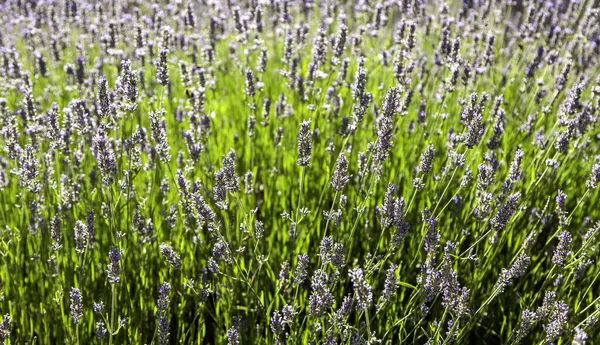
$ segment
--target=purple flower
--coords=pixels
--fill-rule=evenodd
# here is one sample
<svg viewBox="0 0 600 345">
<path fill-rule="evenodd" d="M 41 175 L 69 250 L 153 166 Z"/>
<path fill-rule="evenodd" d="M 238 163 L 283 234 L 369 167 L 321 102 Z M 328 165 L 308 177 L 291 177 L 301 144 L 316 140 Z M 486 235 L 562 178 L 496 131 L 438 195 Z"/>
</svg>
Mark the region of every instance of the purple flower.
<svg viewBox="0 0 600 345">
<path fill-rule="evenodd" d="M 325 271 L 321 270 L 316 270 L 313 276 L 311 283 L 312 292 L 309 298 L 309 315 L 317 317 L 321 316 L 331 308 L 334 302 L 334 296 L 329 290 L 329 277 Z"/>
<path fill-rule="evenodd" d="M 545 343 L 550 343 L 560 338 L 567 326 L 568 322 L 568 316 L 569 308 L 567 304 L 563 301 L 558 301 L 554 303 L 554 309 L 549 319 L 548 324 L 543 326 L 546 333 Z"/>
<path fill-rule="evenodd" d="M 159 345 L 167 345 L 169 341 L 169 330 L 170 326 L 168 320 L 168 311 L 170 300 L 168 295 L 170 291 L 171 287 L 169 283 L 165 282 L 159 289 L 159 296 L 157 300 L 157 311 L 156 315 L 158 316 L 158 329 Z"/>
<path fill-rule="evenodd" d="M 559 242 L 557 246 L 554 251 L 552 259 L 552 263 L 558 266 L 563 267 L 565 263 L 565 260 L 570 254 L 572 239 L 572 237 L 570 233 L 566 231 L 562 231 L 558 236 Z"/>
<path fill-rule="evenodd" d="M 348 161 L 343 152 L 340 154 L 336 164 L 336 168 L 333 174 L 331 185 L 334 191 L 338 192 L 342 190 L 347 183 L 349 182 L 350 178 L 348 175 Z"/>
<path fill-rule="evenodd" d="M 306 279 L 308 274 L 307 271 L 309 263 L 309 257 L 307 254 L 303 254 L 298 256 L 298 261 L 294 276 L 294 284 L 297 286 L 303 283 Z"/>
<path fill-rule="evenodd" d="M 177 269 L 181 268 L 181 263 L 180 256 L 176 253 L 172 247 L 168 245 L 163 242 L 159 247 L 163 256 L 167 261 L 173 268 Z"/>
<path fill-rule="evenodd" d="M 72 319 L 75 324 L 79 323 L 83 317 L 83 308 L 81 292 L 78 288 L 72 288 L 70 294 L 70 310 Z"/>
<path fill-rule="evenodd" d="M 384 284 L 384 288 L 383 293 L 381 299 L 381 305 L 390 300 L 395 293 L 398 288 L 398 280 L 396 276 L 396 271 L 399 265 L 395 264 L 391 264 L 390 268 L 386 272 L 386 278 Z"/>
<path fill-rule="evenodd" d="M 168 68 L 168 63 L 167 58 L 168 60 L 169 49 L 163 46 L 159 50 L 159 59 L 156 70 L 156 75 L 157 83 L 163 86 L 167 85 L 169 81 Z"/>
<path fill-rule="evenodd" d="M 431 144 L 429 144 L 426 149 L 425 151 L 420 158 L 419 171 L 420 172 L 425 175 L 429 174 L 432 168 L 433 160 L 435 153 L 434 146 Z"/>
<path fill-rule="evenodd" d="M 310 162 L 312 151 L 312 139 L 310 129 L 311 120 L 302 122 L 299 133 L 298 140 L 298 157 L 297 164 L 303 167 L 308 166 Z"/>
<path fill-rule="evenodd" d="M 530 257 L 523 252 L 517 259 L 510 267 L 509 269 L 503 269 L 496 285 L 499 290 L 504 292 L 504 289 L 512 284 L 514 279 L 520 277 L 524 275 L 528 266 L 530 262 Z"/>
<path fill-rule="evenodd" d="M 240 336 L 238 331 L 236 327 L 234 326 L 235 327 L 230 327 L 227 332 L 228 345 L 239 345 L 240 343 Z"/>
<path fill-rule="evenodd" d="M 155 149 L 160 160 L 165 163 L 169 163 L 171 159 L 170 148 L 167 137 L 165 117 L 165 113 L 164 109 L 161 109 L 150 113 L 150 117 L 152 138 L 155 141 L 156 145 Z"/>
<path fill-rule="evenodd" d="M 521 195 L 520 193 L 516 193 L 509 196 L 508 200 L 504 206 L 500 209 L 495 217 L 491 221 L 492 228 L 497 231 L 504 229 L 510 220 L 517 208 L 519 199 Z"/>
<path fill-rule="evenodd" d="M 109 252 L 109 261 L 108 269 L 106 270 L 108 278 L 109 284 L 115 284 L 119 282 L 120 278 L 120 268 L 121 250 L 113 246 Z"/>
<path fill-rule="evenodd" d="M 110 101 L 108 93 L 108 83 L 106 78 L 103 74 L 98 81 L 98 91 L 97 102 L 98 106 L 97 111 L 99 118 L 108 118 L 110 115 Z"/>
<path fill-rule="evenodd" d="M 10 335 L 10 325 L 12 320 L 9 314 L 5 314 L 2 319 L 2 321 L 0 324 L 0 343 L 1 341 L 4 345 L 4 342 L 9 339 Z"/>
<path fill-rule="evenodd" d="M 75 225 L 74 231 L 75 245 L 75 249 L 78 254 L 81 255 L 84 253 L 88 243 L 89 235 L 86 225 L 81 221 L 77 221 Z"/>
<path fill-rule="evenodd" d="M 353 285 L 355 296 L 357 303 L 356 307 L 357 311 L 367 309 L 372 305 L 373 296 L 370 285 L 365 281 L 364 276 L 363 270 L 359 268 L 354 269 L 349 271 L 349 275 Z"/>
<path fill-rule="evenodd" d="M 102 340 L 104 339 L 107 332 L 107 329 L 106 329 L 103 321 L 100 321 L 96 323 L 96 328 L 95 333 L 96 337 L 98 340 Z"/>
<path fill-rule="evenodd" d="M 100 126 L 96 134 L 93 138 L 93 152 L 98 164 L 100 170 L 102 174 L 102 180 L 104 184 L 108 186 L 113 183 L 117 170 L 116 159 L 113 151 L 109 144 L 107 135 L 104 127 Z"/>
</svg>

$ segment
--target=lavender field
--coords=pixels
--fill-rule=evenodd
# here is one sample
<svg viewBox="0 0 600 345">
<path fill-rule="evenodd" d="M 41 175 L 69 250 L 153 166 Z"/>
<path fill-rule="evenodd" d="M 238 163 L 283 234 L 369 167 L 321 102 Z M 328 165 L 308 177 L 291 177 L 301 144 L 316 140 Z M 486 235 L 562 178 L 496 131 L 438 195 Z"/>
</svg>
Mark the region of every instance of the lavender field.
<svg viewBox="0 0 600 345">
<path fill-rule="evenodd" d="M 600 0 L 367 0 L 349 1 L 327 0 L 5 0 L 0 3 L 0 344 L 230 344 L 428 344 L 589 344 L 600 344 L 600 191 Z"/>
</svg>

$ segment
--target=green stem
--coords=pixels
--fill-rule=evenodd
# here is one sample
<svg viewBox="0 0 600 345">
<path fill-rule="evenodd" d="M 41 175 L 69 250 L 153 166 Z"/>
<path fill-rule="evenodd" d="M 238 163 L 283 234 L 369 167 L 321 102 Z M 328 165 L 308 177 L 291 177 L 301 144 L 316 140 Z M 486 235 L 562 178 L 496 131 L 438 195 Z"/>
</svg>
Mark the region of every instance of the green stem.
<svg viewBox="0 0 600 345">
<path fill-rule="evenodd" d="M 114 328 L 114 317 L 115 309 L 116 297 L 115 299 L 116 291 L 115 284 L 111 284 L 111 312 L 110 323 L 110 327 L 109 332 L 110 330 L 109 341 L 109 345 L 112 345 Z"/>
</svg>

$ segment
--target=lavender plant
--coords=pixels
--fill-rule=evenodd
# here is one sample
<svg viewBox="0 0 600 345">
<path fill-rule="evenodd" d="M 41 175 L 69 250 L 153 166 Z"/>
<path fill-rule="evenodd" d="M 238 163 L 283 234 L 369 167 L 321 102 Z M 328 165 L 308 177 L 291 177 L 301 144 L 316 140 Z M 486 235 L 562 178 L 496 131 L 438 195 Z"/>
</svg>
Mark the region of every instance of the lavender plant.
<svg viewBox="0 0 600 345">
<path fill-rule="evenodd" d="M 411 0 L 339 1 L 253 0 L 209 1 L 20 1 L 4 1 L 0 6 L 0 304 L 0 343 L 5 344 L 453 344 L 593 344 L 600 336 L 600 276 L 598 239 L 600 228 L 600 128 L 600 4 L 596 1 L 421 1 Z"/>
</svg>

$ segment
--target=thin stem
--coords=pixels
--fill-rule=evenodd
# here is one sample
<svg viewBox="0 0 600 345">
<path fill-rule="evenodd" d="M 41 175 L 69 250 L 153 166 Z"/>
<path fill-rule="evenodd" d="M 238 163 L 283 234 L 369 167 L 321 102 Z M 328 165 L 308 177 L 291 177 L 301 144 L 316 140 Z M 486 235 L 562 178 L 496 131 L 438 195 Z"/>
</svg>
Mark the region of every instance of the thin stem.
<svg viewBox="0 0 600 345">
<path fill-rule="evenodd" d="M 110 327 L 109 332 L 110 330 L 109 341 L 109 345 L 112 345 L 114 329 L 114 318 L 116 298 L 115 299 L 116 291 L 115 284 L 111 284 L 111 312 L 110 323 Z"/>
<path fill-rule="evenodd" d="M 305 172 L 305 168 L 304 165 L 301 169 L 301 173 L 299 190 L 299 194 L 297 206 L 296 217 L 296 218 L 298 224 L 298 219 L 300 219 L 299 215 L 301 208 L 302 199 L 303 193 L 303 184 Z"/>
<path fill-rule="evenodd" d="M 328 225 L 331 218 L 331 214 L 333 211 L 339 192 L 336 192 L 333 200 L 332 205 L 328 214 L 325 228 L 323 238 L 327 235 Z"/>
</svg>

